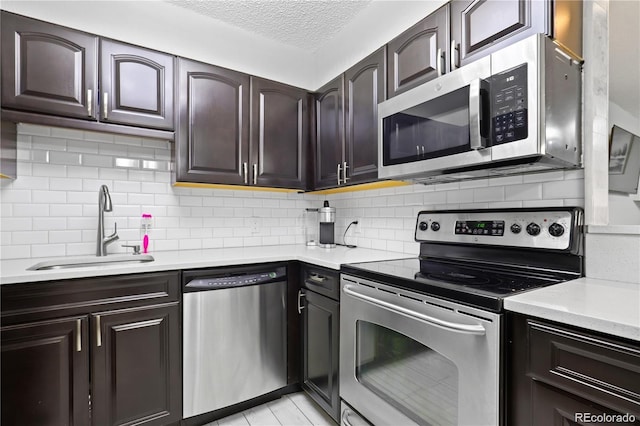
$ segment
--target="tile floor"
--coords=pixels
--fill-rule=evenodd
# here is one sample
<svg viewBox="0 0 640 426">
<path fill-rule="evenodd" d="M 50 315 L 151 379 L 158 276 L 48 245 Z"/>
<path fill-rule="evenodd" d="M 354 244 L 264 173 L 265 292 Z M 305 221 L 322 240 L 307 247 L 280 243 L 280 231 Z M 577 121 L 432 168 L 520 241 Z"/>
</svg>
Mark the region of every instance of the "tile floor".
<svg viewBox="0 0 640 426">
<path fill-rule="evenodd" d="M 303 392 L 286 395 L 279 399 L 244 411 L 205 425 L 203 426 L 263 426 L 280 425 L 301 426 L 305 425 L 332 426 L 338 425 L 320 407 Z"/>
</svg>

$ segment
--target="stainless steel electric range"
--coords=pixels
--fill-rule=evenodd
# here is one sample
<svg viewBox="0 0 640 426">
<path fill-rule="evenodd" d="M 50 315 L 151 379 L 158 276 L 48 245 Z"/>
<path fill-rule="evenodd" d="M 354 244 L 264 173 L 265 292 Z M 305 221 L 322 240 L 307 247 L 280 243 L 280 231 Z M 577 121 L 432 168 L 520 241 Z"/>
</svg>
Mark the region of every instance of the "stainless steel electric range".
<svg viewBox="0 0 640 426">
<path fill-rule="evenodd" d="M 501 369 L 503 298 L 517 293 L 574 279 L 583 275 L 583 211 L 578 208 L 552 208 L 421 211 L 416 220 L 415 240 L 421 243 L 418 258 L 344 265 L 341 271 L 340 348 L 340 396 L 344 402 L 342 420 L 344 425 L 355 424 L 358 413 L 374 424 L 502 425 Z"/>
</svg>

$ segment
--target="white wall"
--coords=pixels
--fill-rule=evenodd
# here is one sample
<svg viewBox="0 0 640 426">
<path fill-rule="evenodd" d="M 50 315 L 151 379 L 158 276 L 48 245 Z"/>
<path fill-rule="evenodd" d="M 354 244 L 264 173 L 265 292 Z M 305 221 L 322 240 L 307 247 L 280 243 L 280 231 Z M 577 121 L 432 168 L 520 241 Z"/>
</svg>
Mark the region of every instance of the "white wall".
<svg viewBox="0 0 640 426">
<path fill-rule="evenodd" d="M 314 53 L 314 61 L 316 65 L 316 72 L 313 87 L 317 89 L 337 76 L 365 57 L 379 48 L 447 2 L 447 0 L 375 0 L 360 13 L 332 39 L 328 41 Z"/>
<path fill-rule="evenodd" d="M 640 202 L 634 201 L 629 195 L 611 192 L 609 194 L 609 224 L 614 225 L 640 225 Z M 632 115 L 611 101 L 609 102 L 609 117 L 610 129 L 614 124 L 636 135 L 640 135 L 640 117 Z"/>
</svg>

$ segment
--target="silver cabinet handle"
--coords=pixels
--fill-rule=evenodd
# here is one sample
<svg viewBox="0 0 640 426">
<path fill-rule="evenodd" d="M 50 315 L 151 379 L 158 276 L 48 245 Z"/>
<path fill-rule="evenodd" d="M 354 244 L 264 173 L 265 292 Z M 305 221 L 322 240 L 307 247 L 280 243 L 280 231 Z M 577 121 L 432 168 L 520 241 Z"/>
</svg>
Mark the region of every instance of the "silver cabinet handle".
<svg viewBox="0 0 640 426">
<path fill-rule="evenodd" d="M 421 313 L 392 303 L 379 298 L 366 295 L 355 291 L 355 287 L 350 285 L 346 285 L 342 288 L 345 294 L 364 301 L 387 309 L 393 312 L 399 313 L 427 323 L 453 331 L 466 334 L 485 335 L 486 331 L 484 327 L 480 324 L 475 325 L 455 323 Z"/>
<path fill-rule="evenodd" d="M 245 162 L 243 164 L 243 169 L 244 183 L 245 185 L 248 184 L 248 164 L 249 163 Z"/>
<path fill-rule="evenodd" d="M 101 347 L 102 345 L 101 326 L 101 320 L 100 315 L 98 315 L 94 318 L 96 319 L 95 324 L 96 322 L 96 343 L 97 347 Z"/>
<path fill-rule="evenodd" d="M 77 319 L 76 324 L 76 349 L 77 353 L 82 351 L 82 321 L 81 319 Z"/>
<path fill-rule="evenodd" d="M 108 93 L 106 92 L 104 92 L 103 107 L 103 117 L 104 119 L 108 119 Z"/>
<path fill-rule="evenodd" d="M 309 277 L 310 280 L 313 281 L 320 283 L 324 282 L 324 281 L 328 278 L 314 273 L 311 273 Z"/>
<path fill-rule="evenodd" d="M 347 168 L 349 167 L 346 161 L 344 162 L 343 163 L 343 184 L 345 184 L 350 178 L 347 177 Z"/>
<path fill-rule="evenodd" d="M 451 40 L 450 59 L 450 70 L 452 71 L 459 67 L 459 64 L 457 64 L 456 57 L 456 51 L 458 51 L 457 45 L 455 40 Z"/>
<path fill-rule="evenodd" d="M 340 178 L 341 172 L 341 165 L 339 162 L 337 165 L 337 184 L 338 186 L 341 185 L 341 176 Z"/>
<path fill-rule="evenodd" d="M 423 146 L 421 146 L 421 152 L 424 157 L 425 154 L 425 147 Z"/>
<path fill-rule="evenodd" d="M 420 156 L 420 148 L 417 144 L 416 148 L 416 152 L 417 156 Z"/>
<path fill-rule="evenodd" d="M 91 89 L 87 89 L 87 112 L 88 116 L 92 116 L 92 103 L 93 105 L 92 96 L 92 91 Z"/>
<path fill-rule="evenodd" d="M 481 82 L 480 78 L 475 80 L 472 80 L 469 86 L 469 114 L 470 136 L 470 148 L 473 150 L 478 150 L 486 147 L 486 141 L 482 138 L 480 125 L 482 103 L 481 96 Z"/>
<path fill-rule="evenodd" d="M 442 62 L 443 58 L 442 53 L 442 49 L 440 48 L 437 49 L 437 55 L 436 53 L 437 59 L 436 66 L 437 76 L 441 76 L 442 74 Z"/>
<path fill-rule="evenodd" d="M 257 185 L 258 171 L 258 167 L 256 163 L 255 162 L 252 166 L 253 170 L 253 184 L 256 185 Z"/>
<path fill-rule="evenodd" d="M 303 304 L 301 302 L 302 297 L 306 297 L 305 293 L 302 292 L 302 290 L 299 290 L 297 299 L 298 301 L 297 306 L 297 310 L 299 314 L 301 314 L 303 309 L 305 308 Z"/>
</svg>

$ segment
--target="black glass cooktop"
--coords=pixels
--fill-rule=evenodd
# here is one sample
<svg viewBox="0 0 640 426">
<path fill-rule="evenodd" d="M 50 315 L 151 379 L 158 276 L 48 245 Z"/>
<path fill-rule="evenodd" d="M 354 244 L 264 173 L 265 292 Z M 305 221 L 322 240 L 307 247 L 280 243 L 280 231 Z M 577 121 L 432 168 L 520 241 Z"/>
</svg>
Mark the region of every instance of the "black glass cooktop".
<svg viewBox="0 0 640 426">
<path fill-rule="evenodd" d="M 498 312 L 503 311 L 503 298 L 517 293 L 557 283 L 574 277 L 543 271 L 532 271 L 471 262 L 457 261 L 453 262 L 427 259 L 412 258 L 398 260 L 369 262 L 343 265 L 341 272 L 438 297 Z"/>
</svg>

